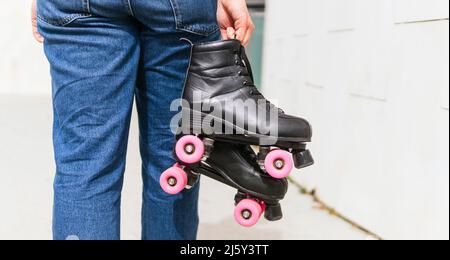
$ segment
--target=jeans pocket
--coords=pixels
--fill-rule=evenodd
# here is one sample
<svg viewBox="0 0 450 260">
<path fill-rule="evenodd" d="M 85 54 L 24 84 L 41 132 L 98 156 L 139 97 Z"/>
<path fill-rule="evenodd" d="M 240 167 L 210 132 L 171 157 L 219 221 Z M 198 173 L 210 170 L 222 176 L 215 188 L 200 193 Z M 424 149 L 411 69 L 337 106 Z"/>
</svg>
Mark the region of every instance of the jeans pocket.
<svg viewBox="0 0 450 260">
<path fill-rule="evenodd" d="M 204 36 L 208 36 L 216 32 L 219 28 L 216 17 L 217 11 L 217 0 L 170 0 L 174 12 L 176 27 L 179 31 L 180 30 Z"/>
<path fill-rule="evenodd" d="M 37 0 L 37 15 L 39 20 L 46 23 L 57 26 L 66 26 L 78 19 L 87 17 L 91 16 L 89 8 L 89 0 Z"/>
</svg>

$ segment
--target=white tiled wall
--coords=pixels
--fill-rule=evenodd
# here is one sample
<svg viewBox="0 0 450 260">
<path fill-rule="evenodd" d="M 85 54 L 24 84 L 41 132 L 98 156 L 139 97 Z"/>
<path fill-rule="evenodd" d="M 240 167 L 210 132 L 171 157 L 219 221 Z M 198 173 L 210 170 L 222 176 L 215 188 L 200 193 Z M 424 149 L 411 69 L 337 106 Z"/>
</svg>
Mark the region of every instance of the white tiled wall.
<svg viewBox="0 0 450 260">
<path fill-rule="evenodd" d="M 320 195 L 345 214 L 388 239 L 439 238 L 449 238 L 449 73 L 449 47 L 448 0 L 268 0 L 263 87 L 266 94 L 275 99 L 289 112 L 307 117 L 313 123 L 315 134 L 312 149 L 318 165 L 299 173 L 297 178 L 311 187 L 317 187 Z"/>
</svg>

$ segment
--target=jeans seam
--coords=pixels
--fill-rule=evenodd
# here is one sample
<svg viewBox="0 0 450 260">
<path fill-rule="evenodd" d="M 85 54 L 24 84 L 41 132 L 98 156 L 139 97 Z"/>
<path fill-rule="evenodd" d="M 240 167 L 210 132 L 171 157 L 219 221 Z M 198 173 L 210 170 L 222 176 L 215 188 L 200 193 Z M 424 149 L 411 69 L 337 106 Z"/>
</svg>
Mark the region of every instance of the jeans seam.
<svg viewBox="0 0 450 260">
<path fill-rule="evenodd" d="M 90 6 L 90 0 L 83 0 L 83 8 L 85 12 L 89 14 L 91 13 Z"/>
<path fill-rule="evenodd" d="M 93 16 L 89 14 L 74 14 L 66 18 L 60 19 L 53 19 L 55 20 L 48 19 L 38 14 L 37 17 L 40 21 L 45 23 L 48 24 L 56 26 L 66 26 L 74 21 L 79 19 L 82 18 L 87 18 Z"/>
<path fill-rule="evenodd" d="M 179 29 L 182 27 L 182 18 L 180 13 L 179 12 L 178 3 L 174 1 L 170 0 L 169 1 L 172 7 L 173 11 L 174 18 L 175 20 L 176 28 Z"/>
<path fill-rule="evenodd" d="M 128 10 L 130 13 L 130 15 L 134 17 L 135 15 L 131 4 L 131 0 L 124 0 L 125 2 L 126 7 L 127 5 Z"/>
</svg>

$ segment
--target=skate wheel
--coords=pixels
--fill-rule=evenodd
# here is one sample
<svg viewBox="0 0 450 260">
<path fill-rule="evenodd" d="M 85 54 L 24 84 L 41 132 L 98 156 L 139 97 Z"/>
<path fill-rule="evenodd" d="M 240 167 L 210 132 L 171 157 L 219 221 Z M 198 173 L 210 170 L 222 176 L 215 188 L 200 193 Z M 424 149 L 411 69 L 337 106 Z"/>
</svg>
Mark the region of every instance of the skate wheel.
<svg viewBox="0 0 450 260">
<path fill-rule="evenodd" d="M 268 174 L 275 178 L 280 179 L 285 178 L 289 175 L 293 168 L 293 161 L 292 156 L 289 152 L 282 150 L 273 150 L 266 156 L 265 161 L 265 168 Z"/>
<path fill-rule="evenodd" d="M 163 190 L 167 193 L 173 195 L 177 194 L 184 190 L 188 182 L 188 178 L 186 173 L 180 168 L 175 166 L 170 168 L 163 173 L 160 178 L 160 185 Z"/>
<path fill-rule="evenodd" d="M 261 216 L 265 211 L 267 206 L 266 205 L 264 201 L 260 201 L 259 203 L 261 207 L 262 211 L 261 212 Z"/>
<path fill-rule="evenodd" d="M 201 161 L 205 151 L 205 147 L 202 141 L 198 137 L 191 135 L 181 137 L 176 144 L 175 150 L 177 158 L 184 163 L 189 164 L 193 164 Z"/>
<path fill-rule="evenodd" d="M 260 218 L 262 214 L 262 208 L 260 204 L 254 200 L 250 199 L 244 199 L 238 203 L 235 209 L 234 216 L 238 224 L 245 227 L 251 227 L 255 225 L 258 221 Z"/>
</svg>

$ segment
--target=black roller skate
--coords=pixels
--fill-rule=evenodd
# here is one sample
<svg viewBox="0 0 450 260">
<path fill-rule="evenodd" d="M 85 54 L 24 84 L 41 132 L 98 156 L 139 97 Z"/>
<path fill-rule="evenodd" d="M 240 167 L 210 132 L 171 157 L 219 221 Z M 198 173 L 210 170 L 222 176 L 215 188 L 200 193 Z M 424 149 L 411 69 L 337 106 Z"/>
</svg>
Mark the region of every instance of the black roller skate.
<svg viewBox="0 0 450 260">
<path fill-rule="evenodd" d="M 183 94 L 182 114 L 174 154 L 178 163 L 161 175 L 161 185 L 168 194 L 175 194 L 192 185 L 197 181 L 199 175 L 203 174 L 222 182 L 237 189 L 236 201 L 237 205 L 235 217 L 241 225 L 250 226 L 254 224 L 255 212 L 265 212 L 265 217 L 270 220 L 276 220 L 282 217 L 281 209 L 278 202 L 285 196 L 287 185 L 286 178 L 294 167 L 300 169 L 311 165 L 315 162 L 305 144 L 311 141 L 312 131 L 310 124 L 304 119 L 288 115 L 265 99 L 254 85 L 252 71 L 243 46 L 236 40 L 228 40 L 197 45 L 193 45 L 190 65 Z M 250 144 L 258 147 L 258 155 L 251 151 Z"/>
</svg>

